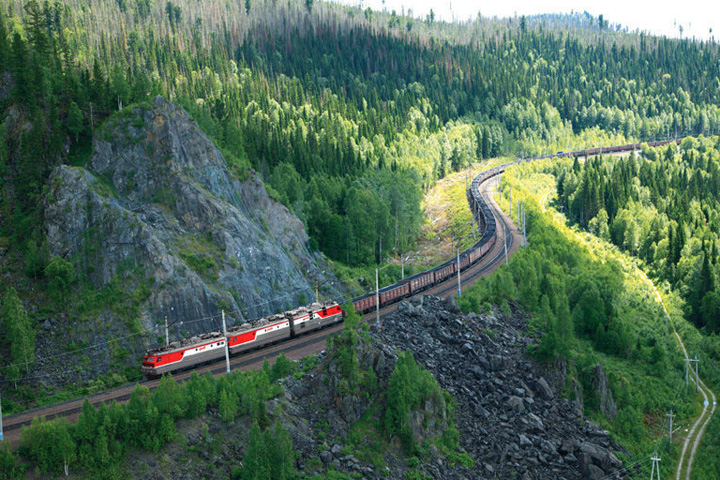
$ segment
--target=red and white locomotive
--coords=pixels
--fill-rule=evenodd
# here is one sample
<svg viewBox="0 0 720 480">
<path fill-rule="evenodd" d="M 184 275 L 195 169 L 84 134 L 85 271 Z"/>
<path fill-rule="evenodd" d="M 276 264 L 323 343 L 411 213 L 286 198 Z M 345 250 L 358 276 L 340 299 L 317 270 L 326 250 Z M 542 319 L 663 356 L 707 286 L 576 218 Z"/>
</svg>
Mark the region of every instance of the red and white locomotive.
<svg viewBox="0 0 720 480">
<path fill-rule="evenodd" d="M 227 337 L 221 332 L 210 332 L 184 340 L 178 341 L 147 351 L 142 360 L 142 373 L 149 378 L 156 377 L 162 374 L 190 367 L 223 357 L 226 341 L 231 354 L 257 348 L 335 323 L 342 321 L 344 314 L 337 302 L 328 302 L 324 303 L 315 303 L 227 329 Z"/>
</svg>

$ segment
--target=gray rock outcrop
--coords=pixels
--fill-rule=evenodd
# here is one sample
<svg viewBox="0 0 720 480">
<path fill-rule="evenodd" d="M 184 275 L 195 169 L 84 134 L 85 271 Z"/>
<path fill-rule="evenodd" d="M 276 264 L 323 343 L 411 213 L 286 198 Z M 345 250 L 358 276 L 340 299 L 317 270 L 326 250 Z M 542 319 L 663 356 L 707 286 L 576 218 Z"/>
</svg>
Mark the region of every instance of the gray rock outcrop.
<svg viewBox="0 0 720 480">
<path fill-rule="evenodd" d="M 600 365 L 598 363 L 594 368 L 592 374 L 593 380 L 592 384 L 593 388 L 597 393 L 600 411 L 610 419 L 614 419 L 617 415 L 617 407 L 613 397 L 612 392 L 608 384 L 608 379 L 606 374 Z"/>
<path fill-rule="evenodd" d="M 303 223 L 284 206 L 270 199 L 261 181 L 251 171 L 243 181 L 232 174 L 223 156 L 185 111 L 161 97 L 156 97 L 149 106 L 125 110 L 113 117 L 96 134 L 93 153 L 86 168 L 60 166 L 52 174 L 44 209 L 50 254 L 72 260 L 78 270 L 98 288 L 118 280 L 129 294 L 143 284 L 151 287 L 142 307 L 144 327 L 152 327 L 168 314 L 170 323 L 184 322 L 182 327 L 170 334 L 195 333 L 218 328 L 211 316 L 223 309 L 228 312 L 231 323 L 255 318 L 313 300 L 315 279 L 325 285 L 325 294 L 334 299 L 340 295 L 326 284 L 333 283 L 320 256 L 309 252 Z"/>
</svg>

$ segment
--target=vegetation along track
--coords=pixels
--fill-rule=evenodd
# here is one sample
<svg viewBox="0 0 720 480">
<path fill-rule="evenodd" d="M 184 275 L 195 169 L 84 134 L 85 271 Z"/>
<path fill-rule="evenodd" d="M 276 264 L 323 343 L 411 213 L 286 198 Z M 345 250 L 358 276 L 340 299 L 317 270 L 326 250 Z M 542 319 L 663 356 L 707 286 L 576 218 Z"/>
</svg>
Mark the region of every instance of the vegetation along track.
<svg viewBox="0 0 720 480">
<path fill-rule="evenodd" d="M 675 474 L 675 480 L 691 480 L 691 475 L 695 454 L 708 424 L 717 407 L 717 401 L 714 392 L 708 388 L 702 380 L 698 379 L 700 384 L 696 386 L 703 396 L 703 409 L 701 413 L 695 421 L 684 439 L 680 457 L 677 466 Z M 650 287 L 653 292 L 656 299 L 662 307 L 668 325 L 672 325 L 669 314 L 662 298 L 659 292 L 650 278 L 639 267 L 637 270 Z M 673 327 L 673 335 L 681 349 L 687 362 L 690 358 L 686 348 L 679 334 Z M 547 211 L 546 204 L 550 193 L 547 193 L 541 197 L 540 202 L 542 212 Z M 574 232 L 575 236 L 580 240 L 584 240 L 581 236 Z"/>
<path fill-rule="evenodd" d="M 231 369 L 258 369 L 266 359 L 272 359 L 281 354 L 295 360 L 320 351 L 325 347 L 327 337 L 336 333 L 342 329 L 342 325 L 337 325 L 256 351 L 249 352 L 243 355 L 231 358 Z M 502 264 L 505 256 L 503 242 L 507 242 L 508 256 L 514 251 L 519 243 L 516 237 L 517 233 L 510 220 L 493 201 L 490 192 L 494 182 L 489 181 L 482 184 L 481 194 L 492 210 L 498 226 L 498 241 L 493 249 L 488 252 L 483 259 L 462 273 L 461 280 L 464 286 L 469 286 L 481 277 L 490 273 Z M 6 439 L 16 443 L 19 439 L 20 428 L 25 425 L 29 425 L 33 418 L 40 417 L 52 418 L 57 417 L 67 417 L 72 421 L 79 413 L 85 399 L 74 399 L 56 404 L 27 411 L 4 419 Z M 135 387 L 134 384 L 119 387 L 87 397 L 91 404 L 97 405 L 114 401 L 126 401 Z M 194 371 L 200 374 L 209 372 L 215 375 L 224 374 L 225 368 L 224 359 L 201 366 L 195 370 L 179 372 L 173 376 L 179 381 L 186 381 Z M 423 293 L 441 296 L 456 293 L 456 277 L 452 277 Z M 154 380 L 144 380 L 139 383 L 153 390 L 158 385 L 159 379 Z M 380 309 L 381 317 L 397 309 L 397 303 Z M 371 312 L 364 317 L 364 321 L 375 321 L 375 313 Z"/>
<path fill-rule="evenodd" d="M 536 159 L 527 159 L 495 167 L 495 173 L 478 185 L 479 194 L 490 208 L 496 221 L 498 238 L 493 248 L 488 251 L 486 255 L 460 275 L 463 285 L 467 287 L 483 276 L 489 274 L 501 265 L 505 256 L 504 244 L 507 244 L 507 256 L 511 255 L 520 245 L 520 236 L 508 215 L 499 208 L 490 194 L 498 175 L 502 174 L 507 167 Z M 271 359 L 283 353 L 293 359 L 298 359 L 308 354 L 315 353 L 322 350 L 326 343 L 326 337 L 335 333 L 342 329 L 342 325 L 336 325 L 331 327 L 275 345 L 231 359 L 231 368 L 251 369 L 260 367 L 265 359 Z M 6 438 L 13 442 L 18 442 L 20 426 L 29 424 L 33 418 L 42 416 L 49 418 L 63 416 L 72 419 L 78 415 L 84 399 L 76 399 L 32 410 L 5 418 Z M 89 401 L 95 405 L 106 402 L 127 400 L 135 385 L 126 385 L 88 397 Z M 422 294 L 446 295 L 456 292 L 456 277 L 453 276 Z M 210 372 L 216 375 L 225 372 L 224 362 L 220 360 L 193 370 L 200 374 Z M 537 157 L 537 159 L 571 156 L 587 156 L 594 153 L 593 149 Z M 627 151 L 639 149 L 639 143 L 608 148 L 604 150 Z M 185 371 L 175 374 L 176 380 L 183 381 L 190 377 L 192 371 Z M 381 317 L 397 309 L 396 303 L 380 309 Z M 160 380 L 146 380 L 139 383 L 153 390 Z M 363 318 L 367 321 L 374 320 L 376 313 L 370 313 Z"/>
</svg>

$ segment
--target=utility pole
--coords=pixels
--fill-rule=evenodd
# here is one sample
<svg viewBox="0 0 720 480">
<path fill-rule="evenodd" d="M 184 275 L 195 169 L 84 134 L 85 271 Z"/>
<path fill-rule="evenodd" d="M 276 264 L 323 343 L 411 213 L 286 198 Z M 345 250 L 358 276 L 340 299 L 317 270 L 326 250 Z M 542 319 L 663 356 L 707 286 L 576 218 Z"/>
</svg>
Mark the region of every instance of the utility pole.
<svg viewBox="0 0 720 480">
<path fill-rule="evenodd" d="M 169 337 L 168 318 L 166 314 L 164 321 L 165 319 L 165 341 L 166 341 L 165 345 L 168 346 L 169 344 Z"/>
<path fill-rule="evenodd" d="M 3 429 L 2 414 L 1 399 L 1 395 L 0 397 L 0 441 L 3 441 L 4 437 Z"/>
<path fill-rule="evenodd" d="M 226 328 L 225 315 L 224 310 L 221 310 L 223 330 L 224 343 L 225 347 L 226 368 L 227 374 L 230 374 L 229 350 L 229 348 Z"/>
<path fill-rule="evenodd" d="M 404 279 L 404 257 L 401 253 L 401 279 Z"/>
<path fill-rule="evenodd" d="M 460 264 L 459 256 L 460 250 L 458 245 L 457 252 L 457 271 L 458 291 L 458 298 L 460 298 L 461 294 L 461 285 Z"/>
<path fill-rule="evenodd" d="M 525 248 L 527 245 L 526 224 L 526 214 L 524 202 L 523 201 L 523 206 L 522 210 L 523 214 L 523 247 Z"/>
<path fill-rule="evenodd" d="M 696 355 L 694 359 L 688 358 L 685 359 L 686 363 L 686 388 L 690 387 L 689 386 L 689 377 L 691 370 L 692 372 L 692 367 L 690 366 L 690 362 L 694 362 L 695 363 L 696 377 L 696 393 L 699 389 L 699 385 L 698 370 L 697 366 L 698 360 Z"/>
<path fill-rule="evenodd" d="M 380 325 L 379 304 L 379 279 L 378 270 L 376 267 L 376 325 L 379 329 Z"/>
<path fill-rule="evenodd" d="M 315 287 L 316 299 L 316 303 L 319 303 L 319 296 L 318 281 L 316 277 L 315 282 Z"/>
<path fill-rule="evenodd" d="M 652 465 L 651 476 L 651 480 L 656 480 L 654 479 L 660 480 L 660 473 L 659 466 L 660 458 L 657 457 L 657 453 L 654 453 L 652 459 L 651 457 Z M 655 476 L 656 471 L 657 472 L 657 476 Z"/>
<path fill-rule="evenodd" d="M 507 238 L 505 238 L 504 241 L 504 249 L 506 265 L 508 265 L 508 260 L 507 243 Z"/>
<path fill-rule="evenodd" d="M 671 409 L 669 414 L 665 414 L 667 415 L 665 416 L 669 418 L 669 438 L 670 442 L 672 442 L 673 422 L 673 420 L 676 415 L 673 414 Z"/>
</svg>

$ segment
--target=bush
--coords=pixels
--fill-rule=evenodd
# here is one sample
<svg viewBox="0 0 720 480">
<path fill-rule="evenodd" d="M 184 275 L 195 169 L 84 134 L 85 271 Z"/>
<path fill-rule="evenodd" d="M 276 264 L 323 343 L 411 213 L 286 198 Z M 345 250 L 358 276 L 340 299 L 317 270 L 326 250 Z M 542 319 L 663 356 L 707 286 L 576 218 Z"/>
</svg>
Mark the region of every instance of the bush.
<svg viewBox="0 0 720 480">
<path fill-rule="evenodd" d="M 0 480 L 19 480 L 23 477 L 24 469 L 18 458 L 10 449 L 8 443 L 4 442 L 0 444 Z"/>
<path fill-rule="evenodd" d="M 416 442 L 410 424 L 410 413 L 425 405 L 427 401 L 431 400 L 435 403 L 440 405 L 441 414 L 445 414 L 447 409 L 442 390 L 430 372 L 417 365 L 411 352 L 407 350 L 399 355 L 395 368 L 389 380 L 387 392 L 387 405 L 383 419 L 383 428 L 389 436 L 397 436 L 407 452 L 412 453 L 416 452 Z"/>
<path fill-rule="evenodd" d="M 72 283 L 75 279 L 75 275 L 74 268 L 72 263 L 60 257 L 56 256 L 51 258 L 45 270 L 45 275 L 48 281 L 48 287 L 50 295 L 54 297 L 56 301 L 60 304 L 64 303 L 69 289 Z"/>
</svg>

